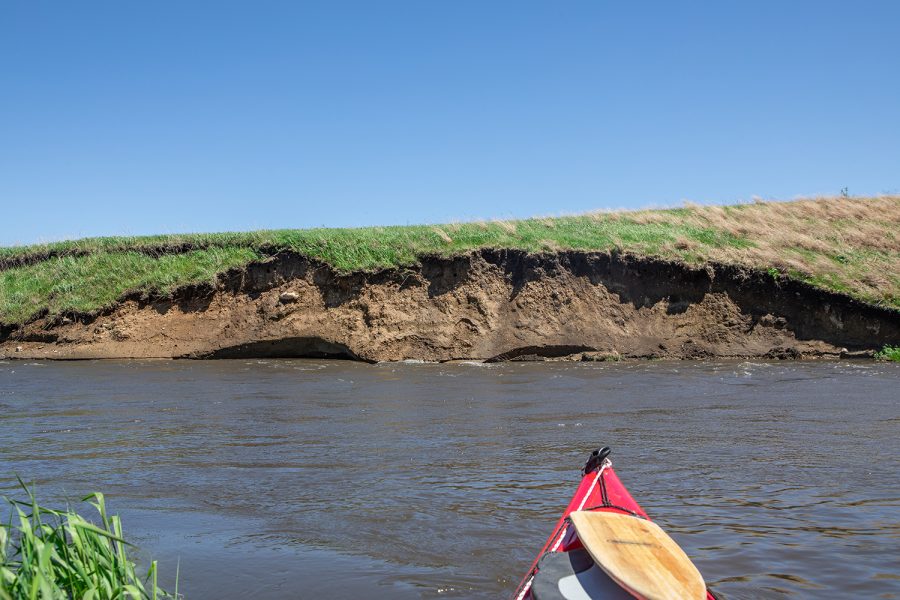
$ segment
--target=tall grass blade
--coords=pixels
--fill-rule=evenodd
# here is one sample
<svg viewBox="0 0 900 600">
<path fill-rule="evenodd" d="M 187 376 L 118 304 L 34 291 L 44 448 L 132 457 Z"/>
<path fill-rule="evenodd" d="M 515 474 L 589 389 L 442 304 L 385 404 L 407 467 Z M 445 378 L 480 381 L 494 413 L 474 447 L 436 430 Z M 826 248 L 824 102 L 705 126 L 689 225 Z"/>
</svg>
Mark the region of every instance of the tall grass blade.
<svg viewBox="0 0 900 600">
<path fill-rule="evenodd" d="M 124 539 L 120 517 L 108 514 L 104 496 L 98 492 L 84 498 L 99 514 L 99 523 L 95 524 L 70 509 L 54 510 L 39 505 L 33 491 L 17 476 L 18 481 L 28 497 L 27 501 L 5 499 L 11 508 L 8 523 L 0 523 L 0 600 L 162 600 L 176 598 L 158 586 L 158 562 L 152 562 L 143 581 L 138 575 L 134 563 L 127 555 L 126 548 L 132 546 Z"/>
</svg>

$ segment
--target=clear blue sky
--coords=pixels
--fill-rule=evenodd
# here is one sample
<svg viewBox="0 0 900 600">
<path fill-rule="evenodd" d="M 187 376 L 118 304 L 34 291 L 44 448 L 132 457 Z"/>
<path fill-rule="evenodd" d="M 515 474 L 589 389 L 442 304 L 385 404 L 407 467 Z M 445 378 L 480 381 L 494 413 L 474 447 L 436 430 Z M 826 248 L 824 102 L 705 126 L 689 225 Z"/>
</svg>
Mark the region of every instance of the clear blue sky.
<svg viewBox="0 0 900 600">
<path fill-rule="evenodd" d="M 93 235 L 430 222 L 570 213 L 595 209 L 745 200 L 757 196 L 782 198 L 850 190 L 852 194 L 900 193 L 900 1 L 588 2 L 379 1 L 375 2 L 44 2 L 5 0 L 0 11 L 0 246 Z"/>
</svg>

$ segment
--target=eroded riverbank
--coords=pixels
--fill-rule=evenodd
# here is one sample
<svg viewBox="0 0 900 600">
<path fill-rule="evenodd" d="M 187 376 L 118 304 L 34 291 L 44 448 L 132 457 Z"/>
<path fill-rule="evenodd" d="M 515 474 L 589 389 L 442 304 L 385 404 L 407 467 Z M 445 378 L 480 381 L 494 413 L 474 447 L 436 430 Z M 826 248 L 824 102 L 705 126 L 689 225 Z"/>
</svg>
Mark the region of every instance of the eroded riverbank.
<svg viewBox="0 0 900 600">
<path fill-rule="evenodd" d="M 0 337 L 0 356 L 26 359 L 336 357 L 372 362 L 406 360 L 505 360 L 552 357 L 591 358 L 610 356 L 645 358 L 775 358 L 838 357 L 849 352 L 869 352 L 900 343 L 900 313 L 769 273 L 718 264 L 697 268 L 678 263 L 611 253 L 564 252 L 537 255 L 511 250 L 484 250 L 453 258 L 426 257 L 415 267 L 343 274 L 322 263 L 288 252 L 220 276 L 216 284 L 185 287 L 166 297 L 141 294 L 127 296 L 115 306 L 96 313 L 37 319 L 19 328 L 7 327 Z"/>
</svg>

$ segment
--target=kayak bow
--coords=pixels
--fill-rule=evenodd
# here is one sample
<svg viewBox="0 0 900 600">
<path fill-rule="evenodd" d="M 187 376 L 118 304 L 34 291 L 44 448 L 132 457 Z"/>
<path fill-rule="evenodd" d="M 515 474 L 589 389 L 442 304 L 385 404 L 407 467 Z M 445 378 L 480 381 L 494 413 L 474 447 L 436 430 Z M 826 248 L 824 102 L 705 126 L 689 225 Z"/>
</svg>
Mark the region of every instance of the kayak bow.
<svg viewBox="0 0 900 600">
<path fill-rule="evenodd" d="M 580 484 L 560 519 L 513 596 L 514 600 L 567 600 L 622 599 L 695 598 L 715 600 L 715 596 L 707 589 L 695 567 L 677 545 L 653 523 L 617 477 L 609 459 L 610 449 L 606 447 L 593 451 L 583 468 Z M 637 520 L 618 518 L 611 515 L 626 516 Z M 591 513 L 612 513 L 609 517 Z M 610 534 L 611 527 L 622 533 Z M 582 531 L 583 535 L 579 536 L 576 526 Z"/>
</svg>

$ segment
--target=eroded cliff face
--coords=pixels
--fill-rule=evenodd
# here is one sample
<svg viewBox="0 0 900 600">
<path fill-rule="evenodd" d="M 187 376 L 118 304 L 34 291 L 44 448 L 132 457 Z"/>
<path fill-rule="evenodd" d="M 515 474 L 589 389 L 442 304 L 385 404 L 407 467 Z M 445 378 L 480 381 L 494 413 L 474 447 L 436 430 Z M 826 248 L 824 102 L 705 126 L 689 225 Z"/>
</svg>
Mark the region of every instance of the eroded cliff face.
<svg viewBox="0 0 900 600">
<path fill-rule="evenodd" d="M 0 332 L 0 356 L 19 358 L 162 358 L 333 357 L 372 361 L 399 360 L 509 360 L 541 357 L 602 358 L 606 356 L 677 358 L 732 357 L 789 357 L 838 355 L 844 350 L 869 350 L 900 342 L 900 314 L 792 281 L 777 281 L 767 274 L 718 265 L 697 269 L 678 264 L 616 254 L 571 252 L 539 255 L 507 250 L 484 250 L 453 258 L 423 258 L 419 267 L 340 275 L 325 265 L 291 253 L 278 254 L 266 261 L 223 275 L 216 285 L 183 288 L 171 298 L 125 297 L 117 306 L 100 314 L 38 320 L 24 327 Z"/>
</svg>

